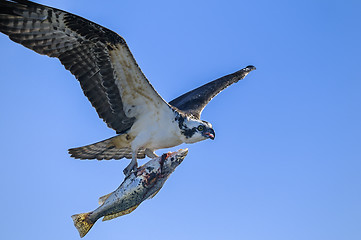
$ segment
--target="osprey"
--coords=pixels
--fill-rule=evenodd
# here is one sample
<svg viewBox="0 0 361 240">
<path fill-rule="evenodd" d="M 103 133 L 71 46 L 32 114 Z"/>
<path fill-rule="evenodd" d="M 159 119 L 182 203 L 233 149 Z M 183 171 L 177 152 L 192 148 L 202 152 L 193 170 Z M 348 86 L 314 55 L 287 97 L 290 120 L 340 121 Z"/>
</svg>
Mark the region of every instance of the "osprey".
<svg viewBox="0 0 361 240">
<path fill-rule="evenodd" d="M 115 130 L 118 135 L 100 142 L 77 148 L 69 149 L 70 156 L 80 159 L 111 159 L 132 158 L 131 162 L 123 172 L 128 174 L 137 167 L 137 158 L 142 158 L 146 156 L 153 158 L 157 156 L 154 151 L 158 149 L 173 147 L 183 143 L 193 143 L 207 139 L 215 139 L 215 133 L 211 124 L 200 119 L 201 113 L 210 100 L 227 87 L 243 78 L 256 67 L 248 66 L 236 72 L 213 81 L 182 95 L 168 103 L 156 92 L 138 66 L 124 39 L 112 31 L 88 20 L 64 11 L 25 0 L 16 0 L 10 1 L 0 0 L 0 31 L 8 36 L 12 40 L 40 54 L 57 58 L 78 80 L 84 93 L 101 118 L 106 122 L 107 126 Z"/>
</svg>

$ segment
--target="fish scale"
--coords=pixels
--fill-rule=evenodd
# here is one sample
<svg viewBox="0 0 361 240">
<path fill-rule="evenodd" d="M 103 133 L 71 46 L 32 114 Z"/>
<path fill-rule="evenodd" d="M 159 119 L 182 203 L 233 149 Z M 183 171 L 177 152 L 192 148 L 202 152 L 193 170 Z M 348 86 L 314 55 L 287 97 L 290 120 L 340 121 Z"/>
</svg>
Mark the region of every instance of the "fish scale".
<svg viewBox="0 0 361 240">
<path fill-rule="evenodd" d="M 175 169 L 181 163 L 188 153 L 187 149 L 181 149 L 176 152 L 166 153 L 159 157 L 153 159 L 137 169 L 125 178 L 121 185 L 113 192 L 99 198 L 99 204 L 102 204 L 98 208 L 91 212 L 72 215 L 72 218 L 77 229 L 81 237 L 84 237 L 98 219 L 103 217 L 103 221 L 114 219 L 114 218 L 128 214 L 135 210 L 144 200 L 152 198 L 159 192 L 168 178 Z"/>
</svg>

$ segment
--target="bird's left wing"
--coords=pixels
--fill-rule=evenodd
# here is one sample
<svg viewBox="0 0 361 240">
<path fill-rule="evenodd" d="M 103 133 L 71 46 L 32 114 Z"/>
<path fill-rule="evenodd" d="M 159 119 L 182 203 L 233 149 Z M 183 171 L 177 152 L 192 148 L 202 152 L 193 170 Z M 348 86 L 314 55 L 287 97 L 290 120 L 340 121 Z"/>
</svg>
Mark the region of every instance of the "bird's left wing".
<svg viewBox="0 0 361 240">
<path fill-rule="evenodd" d="M 123 38 L 110 30 L 81 17 L 61 10 L 24 0 L 0 0 L 0 32 L 8 35 L 10 39 L 40 54 L 58 58 L 61 62 L 79 81 L 83 91 L 101 118 L 106 122 L 108 126 L 121 133 L 129 129 L 137 119 L 146 111 L 158 110 L 162 107 L 169 106 L 153 88 L 138 66 Z"/>
<path fill-rule="evenodd" d="M 233 84 L 246 77 L 249 72 L 256 69 L 255 67 L 250 65 L 234 73 L 225 76 L 215 80 L 195 89 L 188 92 L 169 102 L 169 104 L 186 113 L 190 114 L 199 119 L 203 110 L 208 103 L 217 95 L 223 90 L 229 86 Z"/>
</svg>

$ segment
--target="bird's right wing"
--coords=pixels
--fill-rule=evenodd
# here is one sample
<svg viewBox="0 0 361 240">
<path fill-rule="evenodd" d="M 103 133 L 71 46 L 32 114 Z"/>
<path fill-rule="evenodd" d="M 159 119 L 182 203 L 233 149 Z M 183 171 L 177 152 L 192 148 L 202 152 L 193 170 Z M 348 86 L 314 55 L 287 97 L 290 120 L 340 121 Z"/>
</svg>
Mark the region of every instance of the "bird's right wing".
<svg viewBox="0 0 361 240">
<path fill-rule="evenodd" d="M 58 58 L 61 62 L 79 81 L 84 93 L 103 120 L 118 133 L 123 133 L 133 126 L 136 119 L 146 116 L 149 112 L 156 113 L 163 109 L 171 111 L 169 105 L 158 94 L 146 78 L 138 66 L 124 39 L 112 31 L 86 19 L 64 11 L 25 0 L 0 0 L 0 32 L 8 35 L 10 39 L 40 54 Z"/>
<path fill-rule="evenodd" d="M 218 94 L 223 90 L 232 84 L 237 82 L 242 79 L 246 77 L 249 72 L 256 69 L 254 66 L 250 65 L 234 73 L 230 74 L 208 83 L 204 85 L 186 93 L 175 99 L 169 102 L 169 104 L 189 114 L 191 114 L 195 117 L 199 119 L 202 111 L 209 102 Z"/>
</svg>

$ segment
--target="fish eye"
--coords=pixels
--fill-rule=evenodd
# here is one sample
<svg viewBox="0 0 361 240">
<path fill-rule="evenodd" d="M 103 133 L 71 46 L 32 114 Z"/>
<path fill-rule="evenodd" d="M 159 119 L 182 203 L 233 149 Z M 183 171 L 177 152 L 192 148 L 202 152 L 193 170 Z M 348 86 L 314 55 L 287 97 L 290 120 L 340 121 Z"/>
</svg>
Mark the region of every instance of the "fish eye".
<svg viewBox="0 0 361 240">
<path fill-rule="evenodd" d="M 198 131 L 203 131 L 204 130 L 204 126 L 202 125 L 200 125 L 197 127 Z"/>
</svg>

